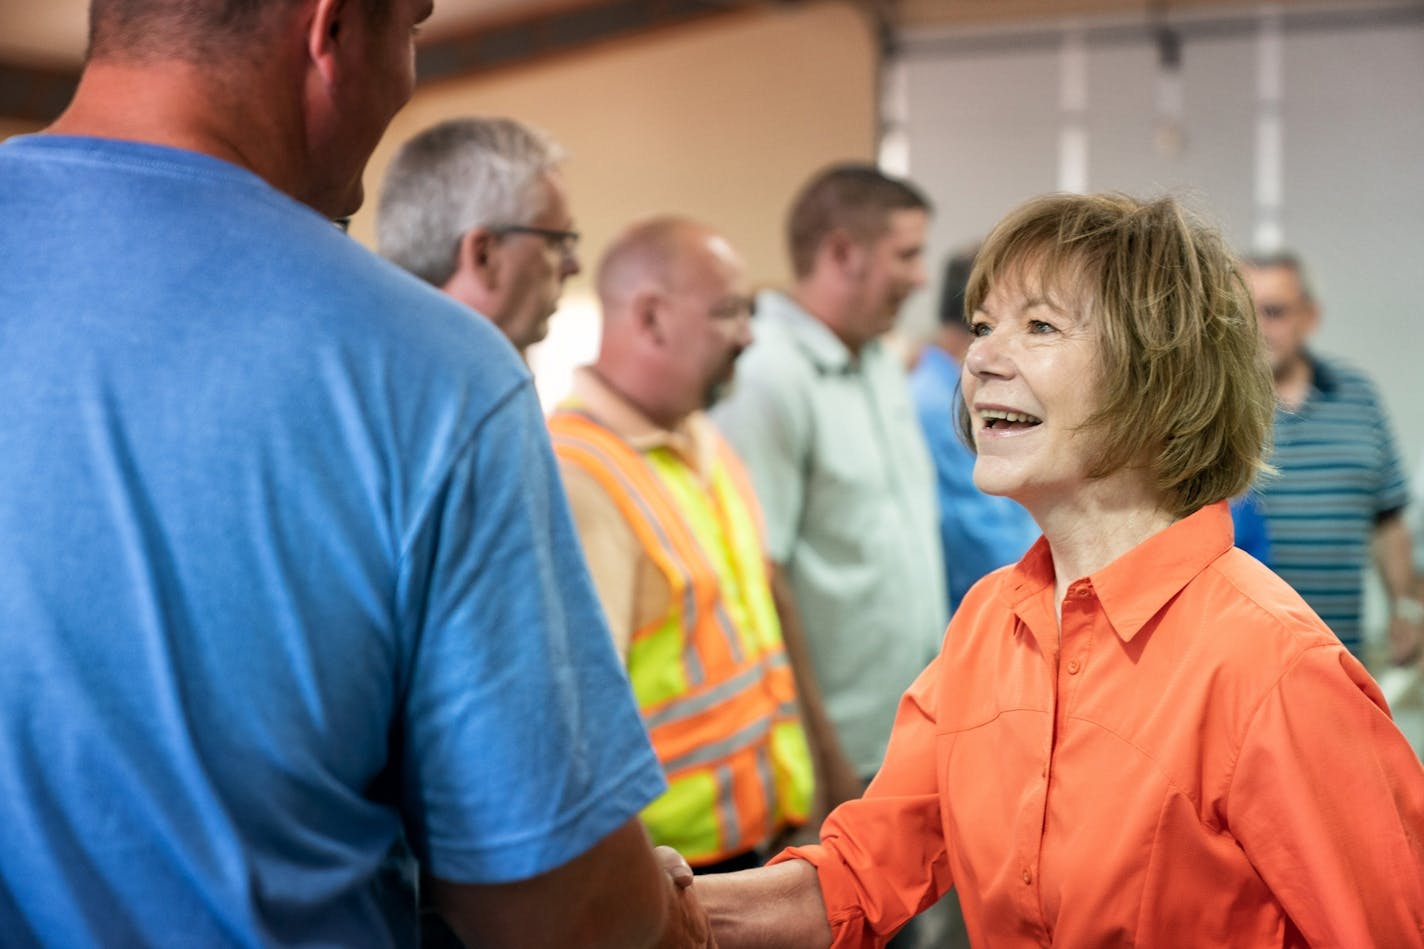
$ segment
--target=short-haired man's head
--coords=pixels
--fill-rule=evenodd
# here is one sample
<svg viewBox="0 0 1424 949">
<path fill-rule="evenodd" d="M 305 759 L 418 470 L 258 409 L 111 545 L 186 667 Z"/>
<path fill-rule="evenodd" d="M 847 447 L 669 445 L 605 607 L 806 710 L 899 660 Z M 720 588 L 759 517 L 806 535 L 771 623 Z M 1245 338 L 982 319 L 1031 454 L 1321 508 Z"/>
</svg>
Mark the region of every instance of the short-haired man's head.
<svg viewBox="0 0 1424 949">
<path fill-rule="evenodd" d="M 1319 311 L 1303 264 L 1297 255 L 1287 250 L 1275 253 L 1249 256 L 1243 259 L 1244 272 L 1262 328 L 1273 370 L 1279 380 L 1289 378 L 1294 370 L 1308 363 L 1307 342 L 1318 326 Z"/>
<path fill-rule="evenodd" d="M 1274 409 L 1274 392 L 1255 312 L 1234 258 L 1218 232 L 1195 219 L 1171 197 L 1142 202 L 1124 195 L 1054 195 L 1031 200 L 1005 217 L 981 247 L 965 294 L 968 312 L 978 311 L 993 285 L 1002 280 L 1034 280 L 1026 290 L 1080 306 L 1098 336 L 1100 351 L 1098 405 L 1086 425 L 1099 438 L 1100 460 L 1090 475 L 1098 478 L 1127 467 L 1145 466 L 1168 510 L 1182 517 L 1208 504 L 1240 494 L 1265 470 Z M 961 430 L 968 432 L 968 418 L 960 417 Z"/>
<path fill-rule="evenodd" d="M 1243 267 L 1259 270 L 1281 268 L 1294 274 L 1298 283 L 1302 300 L 1308 303 L 1313 303 L 1315 298 L 1308 272 L 1299 254 L 1290 250 L 1280 250 L 1268 253 L 1262 252 L 1246 254 L 1241 257 L 1241 263 Z"/>
<path fill-rule="evenodd" d="M 90 0 L 88 59 L 136 61 L 179 60 L 200 64 L 229 53 L 251 49 L 244 43 L 258 38 L 269 15 L 285 12 L 296 6 L 299 0 Z M 365 11 L 378 21 L 383 21 L 394 0 L 360 0 Z"/>
<path fill-rule="evenodd" d="M 946 260 L 938 305 L 938 320 L 941 325 L 959 327 L 968 330 L 967 312 L 965 307 L 966 291 L 978 249 L 977 246 L 953 254 Z"/>
<path fill-rule="evenodd" d="M 802 189 L 794 199 L 788 220 L 788 243 L 794 276 L 799 280 L 811 275 L 821 243 L 835 230 L 844 230 L 861 243 L 870 243 L 884 233 L 890 213 L 899 210 L 932 211 L 931 202 L 918 188 L 906 181 L 886 175 L 873 165 L 845 163 L 831 166 L 817 173 Z"/>
<path fill-rule="evenodd" d="M 562 150 L 544 134 L 508 118 L 461 118 L 448 120 L 423 131 L 402 146 L 385 175 L 378 206 L 377 235 L 379 253 L 435 286 L 443 286 L 455 271 L 460 237 L 473 228 L 527 225 L 545 209 L 546 196 L 542 177 L 557 168 L 563 157 Z"/>
</svg>

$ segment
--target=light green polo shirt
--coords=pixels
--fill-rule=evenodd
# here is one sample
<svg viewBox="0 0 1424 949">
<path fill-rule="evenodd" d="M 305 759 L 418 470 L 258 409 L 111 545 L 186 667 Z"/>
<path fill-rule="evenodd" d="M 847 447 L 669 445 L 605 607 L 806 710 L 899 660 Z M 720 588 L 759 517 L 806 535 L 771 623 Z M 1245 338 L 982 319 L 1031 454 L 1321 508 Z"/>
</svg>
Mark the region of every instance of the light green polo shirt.
<svg viewBox="0 0 1424 949">
<path fill-rule="evenodd" d="M 786 572 L 802 617 L 826 708 L 849 758 L 862 775 L 871 776 L 880 766 L 901 694 L 938 651 L 947 621 L 933 467 L 918 424 L 903 368 L 877 341 L 867 345 L 856 358 L 832 331 L 782 293 L 765 292 L 758 297 L 754 344 L 739 360 L 731 392 L 711 413 L 748 468 L 765 512 L 770 555 Z"/>
</svg>

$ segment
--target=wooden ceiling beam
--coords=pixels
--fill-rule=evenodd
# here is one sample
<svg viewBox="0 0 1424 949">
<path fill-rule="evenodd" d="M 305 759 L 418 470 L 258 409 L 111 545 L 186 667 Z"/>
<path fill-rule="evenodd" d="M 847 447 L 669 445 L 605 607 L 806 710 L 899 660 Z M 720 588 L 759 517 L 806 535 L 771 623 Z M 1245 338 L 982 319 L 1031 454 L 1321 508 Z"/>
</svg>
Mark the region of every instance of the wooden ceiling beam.
<svg viewBox="0 0 1424 949">
<path fill-rule="evenodd" d="M 420 83 L 480 74 L 582 49 L 594 44 L 755 7 L 793 5 L 804 0 L 609 0 L 602 2 L 537 13 L 436 38 L 420 44 L 417 50 L 417 74 Z M 73 96 L 80 71 L 38 67 L 0 62 L 0 117 L 47 123 L 57 117 Z"/>
<path fill-rule="evenodd" d="M 417 71 L 421 82 L 468 76 L 527 63 L 560 54 L 565 54 L 597 44 L 755 7 L 795 5 L 803 0 L 609 0 L 599 3 L 543 12 L 431 40 L 417 51 Z"/>
</svg>

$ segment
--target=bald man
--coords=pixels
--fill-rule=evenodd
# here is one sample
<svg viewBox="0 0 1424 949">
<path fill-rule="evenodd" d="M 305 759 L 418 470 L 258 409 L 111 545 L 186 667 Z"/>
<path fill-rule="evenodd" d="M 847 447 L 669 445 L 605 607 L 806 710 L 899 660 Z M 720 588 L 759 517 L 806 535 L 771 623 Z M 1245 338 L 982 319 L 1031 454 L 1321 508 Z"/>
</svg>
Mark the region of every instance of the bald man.
<svg viewBox="0 0 1424 949">
<path fill-rule="evenodd" d="M 807 820 L 812 790 L 812 764 L 798 712 L 797 694 L 770 588 L 758 505 L 739 462 L 702 413 L 731 382 L 737 357 L 751 343 L 751 307 L 742 260 L 722 237 L 697 222 L 661 217 L 632 226 L 614 242 L 600 263 L 596 281 L 605 324 L 597 362 L 577 372 L 572 395 L 549 420 L 557 457 L 596 588 L 668 780 L 668 791 L 641 812 L 654 843 L 675 846 L 699 873 L 755 867 L 781 831 Z"/>
</svg>

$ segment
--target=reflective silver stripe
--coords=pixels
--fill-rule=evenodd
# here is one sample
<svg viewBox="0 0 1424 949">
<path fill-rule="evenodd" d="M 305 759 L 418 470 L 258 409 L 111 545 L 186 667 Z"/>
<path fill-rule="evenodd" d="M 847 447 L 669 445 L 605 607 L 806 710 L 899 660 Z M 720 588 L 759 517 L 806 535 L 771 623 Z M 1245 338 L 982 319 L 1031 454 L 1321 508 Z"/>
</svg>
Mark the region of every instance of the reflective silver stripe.
<svg viewBox="0 0 1424 949">
<path fill-rule="evenodd" d="M 682 652 L 687 673 L 687 684 L 689 688 L 699 687 L 706 682 L 706 674 L 698 653 L 695 632 L 697 621 L 697 610 L 694 583 L 684 565 L 678 564 L 683 568 L 684 586 L 682 610 L 683 619 L 684 643 Z"/>
<path fill-rule="evenodd" d="M 764 666 L 756 665 L 702 693 L 675 699 L 655 713 L 646 717 L 645 722 L 649 730 L 702 713 L 730 699 L 761 681 L 765 674 Z"/>
<path fill-rule="evenodd" d="M 568 433 L 561 432 L 554 435 L 554 442 L 564 441 L 576 448 L 587 451 L 597 457 L 619 482 L 656 535 L 669 560 L 676 565 L 683 581 L 683 625 L 685 630 L 695 630 L 697 625 L 694 583 L 688 565 L 684 564 L 666 534 L 661 523 L 653 514 L 642 497 L 631 485 L 617 464 L 610 460 L 606 452 L 592 442 Z M 701 686 L 706 680 L 706 674 L 696 650 L 695 636 L 686 634 L 682 651 L 689 687 Z M 654 478 L 659 477 L 654 469 Z"/>
<path fill-rule="evenodd" d="M 741 850 L 741 832 L 738 814 L 733 794 L 733 775 L 731 769 L 724 765 L 715 769 L 716 779 L 718 787 L 718 804 L 719 822 L 724 830 L 723 849 L 731 854 Z"/>
<path fill-rule="evenodd" d="M 756 766 L 766 804 L 766 827 L 768 835 L 773 831 L 780 808 L 780 803 L 776 792 L 768 747 L 764 746 L 756 751 Z"/>
<path fill-rule="evenodd" d="M 733 662 L 739 664 L 747 660 L 738 630 L 726 612 L 721 596 L 726 594 L 721 589 L 722 581 L 711 553 L 689 519 L 687 527 L 708 573 L 717 583 L 719 595 L 714 607 L 714 615 Z M 713 523 L 721 530 L 725 530 L 725 523 L 733 520 L 732 515 L 720 498 L 726 491 L 718 491 L 718 486 L 723 484 L 727 477 L 721 458 L 714 459 L 711 496 L 707 498 Z M 649 466 L 657 477 L 686 482 L 677 470 L 669 470 L 668 466 L 650 461 Z M 694 484 L 680 483 L 676 489 L 664 480 L 664 487 L 676 502 L 678 491 L 705 495 L 705 491 Z M 739 569 L 732 536 L 723 535 L 722 539 L 725 543 L 729 557 L 728 567 L 736 574 Z"/>
<path fill-rule="evenodd" d="M 778 717 L 782 719 L 791 719 L 799 717 L 800 712 L 798 704 L 794 701 L 781 703 L 778 708 Z"/>
<path fill-rule="evenodd" d="M 746 660 L 738 631 L 725 610 L 722 600 L 719 598 L 715 606 L 714 614 L 727 642 L 732 661 L 739 664 Z"/>
<path fill-rule="evenodd" d="M 720 741 L 699 747 L 678 758 L 664 762 L 664 770 L 670 774 L 689 768 L 710 765 L 726 758 L 765 739 L 770 731 L 771 723 L 769 719 L 759 719 Z"/>
</svg>

